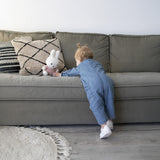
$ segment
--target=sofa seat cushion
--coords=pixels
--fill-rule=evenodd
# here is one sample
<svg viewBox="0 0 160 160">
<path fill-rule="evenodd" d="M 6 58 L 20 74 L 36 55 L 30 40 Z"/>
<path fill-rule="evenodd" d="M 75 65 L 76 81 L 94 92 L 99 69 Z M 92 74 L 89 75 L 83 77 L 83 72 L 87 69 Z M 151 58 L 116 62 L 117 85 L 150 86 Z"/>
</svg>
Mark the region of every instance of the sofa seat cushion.
<svg viewBox="0 0 160 160">
<path fill-rule="evenodd" d="M 115 85 L 115 99 L 118 100 L 143 99 L 151 99 L 156 98 L 160 99 L 160 72 L 127 72 L 125 73 L 108 73 L 107 75 L 111 77 L 114 81 Z"/>
<path fill-rule="evenodd" d="M 87 101 L 86 95 L 82 84 L 79 77 L 59 77 L 39 76 L 33 76 L 35 75 L 27 76 L 22 76 L 15 73 L 11 74 L 5 73 L 0 73 L 0 100 L 56 100 L 83 101 Z M 147 99 L 151 99 L 156 98 L 160 99 L 160 73 L 152 72 L 151 73 L 147 72 L 141 73 L 107 73 L 113 80 L 115 84 L 115 100 Z"/>
<path fill-rule="evenodd" d="M 0 73 L 0 100 L 82 100 L 86 99 L 86 95 L 79 77 L 60 77 L 40 76 L 32 75 L 28 76 L 24 76 L 20 75 L 17 73 L 10 74 L 6 73 Z"/>
</svg>

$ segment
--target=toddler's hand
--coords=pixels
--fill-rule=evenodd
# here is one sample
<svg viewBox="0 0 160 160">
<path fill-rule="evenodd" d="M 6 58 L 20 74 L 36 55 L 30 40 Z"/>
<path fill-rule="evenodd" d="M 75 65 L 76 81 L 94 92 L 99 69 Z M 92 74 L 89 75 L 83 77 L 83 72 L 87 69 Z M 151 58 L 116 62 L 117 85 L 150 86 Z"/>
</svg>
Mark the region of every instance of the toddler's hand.
<svg viewBox="0 0 160 160">
<path fill-rule="evenodd" d="M 61 77 L 61 73 L 55 72 L 53 74 L 54 77 Z"/>
</svg>

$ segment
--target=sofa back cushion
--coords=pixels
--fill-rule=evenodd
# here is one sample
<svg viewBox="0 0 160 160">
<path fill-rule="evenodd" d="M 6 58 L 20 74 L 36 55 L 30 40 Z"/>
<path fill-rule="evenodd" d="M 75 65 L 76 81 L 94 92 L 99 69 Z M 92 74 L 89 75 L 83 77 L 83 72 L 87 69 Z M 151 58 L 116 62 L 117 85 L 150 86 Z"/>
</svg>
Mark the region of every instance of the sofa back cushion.
<svg viewBox="0 0 160 160">
<path fill-rule="evenodd" d="M 75 63 L 74 56 L 77 49 L 77 48 L 76 44 L 79 43 L 82 45 L 87 44 L 89 48 L 90 48 L 93 50 L 94 54 L 94 59 L 100 62 L 103 66 L 106 71 L 109 71 L 109 37 L 106 35 L 102 34 L 98 34 L 80 33 L 75 33 L 61 32 L 57 32 L 56 35 L 60 42 L 62 51 L 64 56 L 65 64 L 66 62 L 66 67 L 69 68 L 75 67 Z"/>
<path fill-rule="evenodd" d="M 160 70 L 160 35 L 150 35 L 142 36 L 122 35 L 111 35 L 110 38 L 110 58 L 111 72 L 159 72 Z"/>
<path fill-rule="evenodd" d="M 25 36 L 31 36 L 32 38 L 32 40 L 40 40 L 47 39 L 51 39 L 55 37 L 54 34 L 55 33 L 47 32 L 18 32 L 14 31 L 0 30 L 0 41 L 10 41 L 16 37 Z"/>
</svg>

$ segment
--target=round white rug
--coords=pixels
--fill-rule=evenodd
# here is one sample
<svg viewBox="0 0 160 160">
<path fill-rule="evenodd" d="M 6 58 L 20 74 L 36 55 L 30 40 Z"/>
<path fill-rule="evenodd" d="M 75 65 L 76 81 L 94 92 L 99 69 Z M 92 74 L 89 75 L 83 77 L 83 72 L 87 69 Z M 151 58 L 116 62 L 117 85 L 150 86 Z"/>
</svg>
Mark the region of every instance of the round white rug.
<svg viewBox="0 0 160 160">
<path fill-rule="evenodd" d="M 0 160 L 70 160 L 71 148 L 68 141 L 62 136 L 60 134 L 50 130 L 46 128 L 42 128 L 36 127 L 37 128 L 31 127 L 33 128 L 15 127 L 8 127 L 4 126 L 6 127 L 0 127 Z"/>
</svg>

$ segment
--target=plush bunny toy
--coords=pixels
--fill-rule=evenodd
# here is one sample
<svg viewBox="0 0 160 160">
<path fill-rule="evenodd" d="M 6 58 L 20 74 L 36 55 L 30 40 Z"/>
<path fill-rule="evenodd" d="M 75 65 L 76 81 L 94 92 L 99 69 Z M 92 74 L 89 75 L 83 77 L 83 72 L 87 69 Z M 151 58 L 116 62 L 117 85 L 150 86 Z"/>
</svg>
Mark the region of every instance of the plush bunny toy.
<svg viewBox="0 0 160 160">
<path fill-rule="evenodd" d="M 53 49 L 50 54 L 48 58 L 46 60 L 46 64 L 48 64 L 42 67 L 44 77 L 45 76 L 49 75 L 53 76 L 54 71 L 55 72 L 58 72 L 58 69 L 57 69 L 59 61 L 58 59 L 60 52 L 61 51 L 56 51 Z"/>
</svg>

